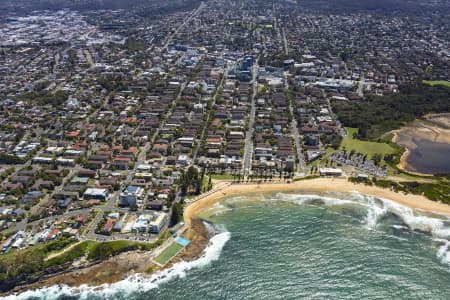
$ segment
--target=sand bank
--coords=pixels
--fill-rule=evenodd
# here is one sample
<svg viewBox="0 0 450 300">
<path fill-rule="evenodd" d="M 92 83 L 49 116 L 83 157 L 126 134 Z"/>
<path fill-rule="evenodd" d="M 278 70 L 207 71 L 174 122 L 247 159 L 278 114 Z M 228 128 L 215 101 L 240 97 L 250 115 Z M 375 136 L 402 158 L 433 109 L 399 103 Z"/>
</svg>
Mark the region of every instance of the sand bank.
<svg viewBox="0 0 450 300">
<path fill-rule="evenodd" d="M 402 205 L 416 209 L 450 216 L 450 205 L 432 201 L 423 196 L 399 193 L 386 189 L 374 186 L 367 186 L 363 184 L 354 184 L 342 178 L 320 178 L 316 179 L 304 180 L 290 183 L 235 184 L 223 188 L 207 196 L 203 197 L 187 206 L 184 212 L 185 223 L 189 227 L 192 219 L 194 219 L 198 213 L 206 208 L 210 207 L 215 203 L 225 197 L 253 193 L 294 191 L 317 192 L 349 192 L 356 191 L 363 194 L 392 200 Z"/>
<path fill-rule="evenodd" d="M 400 162 L 397 166 L 399 169 L 407 171 L 414 174 L 425 176 L 430 174 L 414 172 L 407 162 L 408 158 L 412 151 L 418 147 L 417 141 L 424 140 L 436 143 L 450 144 L 450 113 L 445 113 L 443 114 L 431 114 L 426 116 L 421 120 L 417 120 L 397 130 L 392 131 L 394 136 L 392 141 L 404 147 L 406 151 L 402 155 Z"/>
</svg>

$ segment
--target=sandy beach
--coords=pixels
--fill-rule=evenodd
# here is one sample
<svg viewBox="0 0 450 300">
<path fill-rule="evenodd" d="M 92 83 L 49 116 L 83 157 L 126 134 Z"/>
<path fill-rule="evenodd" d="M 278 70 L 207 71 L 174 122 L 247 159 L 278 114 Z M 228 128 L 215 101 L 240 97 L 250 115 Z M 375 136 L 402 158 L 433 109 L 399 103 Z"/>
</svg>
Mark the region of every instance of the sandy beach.
<svg viewBox="0 0 450 300">
<path fill-rule="evenodd" d="M 378 187 L 352 183 L 343 178 L 319 178 L 315 179 L 303 180 L 289 183 L 233 184 L 228 185 L 224 182 L 219 182 L 214 185 L 217 191 L 213 191 L 209 194 L 200 198 L 186 207 L 184 213 L 184 219 L 188 229 L 183 235 L 192 242 L 184 252 L 179 255 L 170 263 L 163 268 L 169 268 L 175 263 L 181 260 L 187 261 L 196 259 L 202 255 L 204 249 L 208 244 L 210 236 L 203 224 L 197 217 L 202 210 L 210 207 L 225 197 L 255 193 L 278 192 L 285 192 L 294 191 L 310 193 L 318 192 L 352 192 L 356 191 L 363 194 L 389 199 L 408 207 L 416 209 L 450 216 L 450 205 L 432 201 L 422 196 L 399 193 Z M 106 283 L 116 282 L 132 274 L 141 273 L 152 273 L 148 270 L 154 266 L 151 259 L 155 255 L 153 251 L 135 251 L 120 254 L 100 263 L 83 267 L 78 270 L 53 276 L 28 285 L 19 286 L 6 294 L 58 284 L 65 284 L 71 286 L 78 286 L 85 284 L 96 286 Z"/>
<path fill-rule="evenodd" d="M 237 184 L 228 186 L 218 191 L 196 201 L 187 206 L 184 213 L 185 224 L 190 228 L 191 220 L 195 218 L 198 213 L 204 209 L 210 207 L 224 197 L 238 195 L 253 193 L 274 192 L 292 191 L 323 192 L 349 192 L 356 191 L 363 194 L 379 197 L 391 200 L 408 207 L 416 209 L 450 216 L 450 205 L 445 204 L 429 200 L 423 196 L 417 195 L 398 193 L 391 190 L 381 188 L 362 184 L 354 184 L 342 178 L 316 178 L 318 179 L 303 180 L 290 183 Z"/>
</svg>

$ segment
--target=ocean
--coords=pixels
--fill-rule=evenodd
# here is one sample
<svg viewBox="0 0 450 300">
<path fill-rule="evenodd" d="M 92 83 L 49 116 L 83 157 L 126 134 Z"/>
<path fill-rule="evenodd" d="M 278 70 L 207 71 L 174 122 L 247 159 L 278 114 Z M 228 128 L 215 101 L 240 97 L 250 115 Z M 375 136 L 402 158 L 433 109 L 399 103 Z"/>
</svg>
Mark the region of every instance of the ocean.
<svg viewBox="0 0 450 300">
<path fill-rule="evenodd" d="M 311 195 L 292 193 L 269 193 L 227 198 L 200 214 L 208 228 L 215 233 L 203 256 L 195 261 L 178 263 L 172 268 L 150 276 L 134 276 L 112 285 L 99 288 L 82 287 L 77 289 L 56 286 L 23 293 L 9 299 L 284 299 L 450 299 L 450 220 L 446 217 L 415 211 L 392 202 L 355 193 Z"/>
</svg>

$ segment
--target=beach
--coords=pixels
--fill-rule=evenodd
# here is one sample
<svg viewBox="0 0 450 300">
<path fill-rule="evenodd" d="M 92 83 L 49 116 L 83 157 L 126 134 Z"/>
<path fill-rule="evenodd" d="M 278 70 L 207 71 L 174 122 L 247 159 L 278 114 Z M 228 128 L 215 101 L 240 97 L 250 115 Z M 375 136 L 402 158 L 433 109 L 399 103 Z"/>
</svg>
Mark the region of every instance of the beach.
<svg viewBox="0 0 450 300">
<path fill-rule="evenodd" d="M 191 221 L 203 210 L 211 206 L 223 198 L 229 196 L 233 196 L 254 193 L 279 192 L 297 191 L 302 192 L 358 192 L 363 194 L 388 199 L 396 202 L 400 204 L 414 209 L 446 215 L 450 216 L 450 206 L 439 202 L 432 201 L 423 196 L 409 194 L 405 194 L 391 190 L 378 187 L 352 183 L 343 178 L 319 178 L 315 179 L 303 180 L 289 183 L 233 184 L 223 188 L 190 204 L 185 208 L 184 217 L 186 225 L 190 227 Z"/>
<path fill-rule="evenodd" d="M 189 263 L 203 257 L 205 249 L 211 246 L 211 240 L 213 233 L 208 231 L 199 216 L 201 212 L 209 208 L 226 197 L 239 196 L 249 196 L 261 193 L 296 192 L 309 195 L 330 192 L 347 193 L 356 192 L 366 195 L 390 200 L 407 207 L 419 210 L 450 216 L 450 205 L 432 201 L 423 196 L 399 193 L 392 190 L 361 184 L 356 184 L 348 181 L 344 178 L 317 178 L 313 179 L 306 179 L 293 182 L 257 183 L 234 183 L 222 181 L 216 182 L 214 189 L 207 193 L 199 196 L 186 206 L 184 213 L 184 219 L 187 229 L 182 235 L 191 241 L 190 245 L 181 253 L 161 269 L 152 263 L 152 259 L 155 255 L 155 251 L 135 251 L 124 253 L 110 258 L 102 262 L 83 266 L 76 270 L 41 279 L 35 283 L 19 286 L 6 294 L 17 293 L 29 290 L 59 285 L 63 284 L 72 287 L 78 287 L 86 284 L 93 287 L 105 284 L 113 284 L 121 281 L 133 274 L 143 274 L 147 276 L 156 271 L 170 270 L 175 264 L 184 262 Z"/>
</svg>

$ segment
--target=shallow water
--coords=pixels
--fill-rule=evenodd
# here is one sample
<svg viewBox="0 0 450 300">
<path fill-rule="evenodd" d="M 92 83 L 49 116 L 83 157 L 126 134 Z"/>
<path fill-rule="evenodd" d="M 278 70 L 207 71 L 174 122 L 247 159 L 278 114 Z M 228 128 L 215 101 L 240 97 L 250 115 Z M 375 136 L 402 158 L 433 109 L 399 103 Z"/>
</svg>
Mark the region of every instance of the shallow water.
<svg viewBox="0 0 450 300">
<path fill-rule="evenodd" d="M 450 174 L 450 144 L 440 143 L 434 142 L 427 140 L 414 138 L 413 140 L 417 147 L 413 149 L 411 149 L 406 161 L 407 163 L 407 169 L 411 171 L 429 174 Z"/>
<path fill-rule="evenodd" d="M 424 215 L 390 201 L 377 199 L 359 194 L 329 194 L 321 196 L 278 193 L 227 198 L 204 215 L 220 233 L 213 237 L 211 245 L 206 249 L 205 256 L 196 261 L 177 264 L 172 269 L 148 278 L 134 277 L 98 291 L 83 287 L 76 296 L 73 290 L 57 287 L 21 295 L 20 298 L 49 299 L 214 299 L 436 299 L 450 299 L 450 264 L 449 246 L 450 230 L 447 218 L 431 215 Z"/>
</svg>

